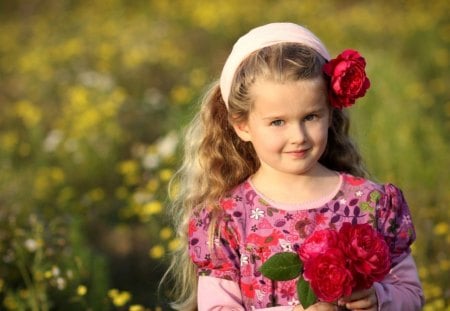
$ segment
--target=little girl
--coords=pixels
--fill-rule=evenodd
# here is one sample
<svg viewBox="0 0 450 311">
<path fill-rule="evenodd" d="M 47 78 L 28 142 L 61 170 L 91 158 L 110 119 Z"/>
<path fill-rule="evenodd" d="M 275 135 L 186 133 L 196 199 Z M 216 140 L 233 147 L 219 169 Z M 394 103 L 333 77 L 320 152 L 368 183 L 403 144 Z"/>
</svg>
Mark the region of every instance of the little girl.
<svg viewBox="0 0 450 311">
<path fill-rule="evenodd" d="M 348 136 L 349 121 L 345 108 L 351 106 L 357 97 L 362 97 L 371 84 L 365 74 L 365 61 L 356 51 L 347 50 L 336 59 L 331 59 L 325 47 L 315 35 L 299 25 L 288 23 L 273 23 L 253 29 L 237 41 L 224 66 L 219 82 L 214 84 L 203 100 L 200 111 L 191 123 L 186 135 L 184 162 L 175 179 L 176 196 L 173 207 L 178 231 L 182 246 L 171 267 L 179 289 L 175 308 L 179 310 L 303 310 L 296 292 L 295 281 L 272 281 L 261 274 L 259 268 L 273 254 L 284 251 L 296 251 L 305 239 L 315 231 L 327 228 L 339 229 L 344 222 L 369 223 L 385 238 L 390 250 L 391 270 L 382 282 L 375 282 L 371 288 L 354 292 L 350 297 L 343 297 L 335 304 L 318 302 L 306 310 L 335 310 L 339 307 L 354 310 L 419 310 L 423 302 L 423 294 L 410 250 L 415 234 L 409 210 L 401 191 L 392 184 L 380 185 L 366 179 L 360 155 Z"/>
</svg>

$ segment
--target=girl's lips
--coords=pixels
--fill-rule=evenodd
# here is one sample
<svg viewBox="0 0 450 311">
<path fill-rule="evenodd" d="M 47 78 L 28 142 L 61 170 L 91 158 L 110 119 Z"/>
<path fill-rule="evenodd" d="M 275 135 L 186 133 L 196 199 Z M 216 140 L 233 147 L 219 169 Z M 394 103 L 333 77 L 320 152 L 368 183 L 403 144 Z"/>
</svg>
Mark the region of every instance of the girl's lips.
<svg viewBox="0 0 450 311">
<path fill-rule="evenodd" d="M 301 157 L 305 156 L 306 152 L 310 149 L 304 149 L 302 150 L 295 150 L 286 152 L 286 153 L 295 157 Z"/>
</svg>

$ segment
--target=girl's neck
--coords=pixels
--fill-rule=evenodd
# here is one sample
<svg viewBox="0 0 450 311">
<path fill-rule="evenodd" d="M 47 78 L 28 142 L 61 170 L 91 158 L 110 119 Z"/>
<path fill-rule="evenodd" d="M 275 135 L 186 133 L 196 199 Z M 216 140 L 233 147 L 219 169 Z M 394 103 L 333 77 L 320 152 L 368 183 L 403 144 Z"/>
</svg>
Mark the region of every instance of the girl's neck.
<svg viewBox="0 0 450 311">
<path fill-rule="evenodd" d="M 292 174 L 272 173 L 263 169 L 258 170 L 251 178 L 252 183 L 257 190 L 265 196 L 276 202 L 291 204 L 303 203 L 313 201 L 320 199 L 334 191 L 339 183 L 339 176 L 337 172 L 331 170 L 319 164 L 316 169 L 312 170 L 305 174 L 296 175 Z"/>
</svg>

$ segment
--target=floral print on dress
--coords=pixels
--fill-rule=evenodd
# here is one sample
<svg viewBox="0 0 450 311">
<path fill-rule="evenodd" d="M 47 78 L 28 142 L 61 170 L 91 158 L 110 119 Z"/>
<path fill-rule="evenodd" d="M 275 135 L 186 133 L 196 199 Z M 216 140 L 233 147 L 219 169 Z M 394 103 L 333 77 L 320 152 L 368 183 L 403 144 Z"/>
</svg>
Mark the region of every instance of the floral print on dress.
<svg viewBox="0 0 450 311">
<path fill-rule="evenodd" d="M 408 207 L 401 191 L 392 184 L 380 185 L 365 179 L 341 173 L 341 187 L 330 201 L 307 209 L 285 210 L 271 203 L 259 195 L 248 179 L 238 186 L 219 202 L 220 209 L 212 210 L 205 208 L 195 212 L 189 223 L 189 250 L 192 261 L 196 264 L 199 275 L 203 275 L 230 280 L 238 283 L 241 289 L 245 310 L 254 310 L 277 306 L 288 306 L 299 302 L 295 288 L 295 280 L 285 281 L 273 281 L 263 276 L 258 269 L 272 255 L 281 251 L 296 251 L 305 239 L 315 231 L 328 228 L 339 229 L 344 222 L 359 223 L 368 223 L 375 227 L 384 237 L 389 246 L 392 264 L 394 266 L 410 253 L 410 244 L 415 240 L 415 233 Z M 211 245 L 210 240 L 209 229 L 213 229 L 216 234 Z M 212 221 L 212 213 L 216 213 L 217 221 Z"/>
</svg>

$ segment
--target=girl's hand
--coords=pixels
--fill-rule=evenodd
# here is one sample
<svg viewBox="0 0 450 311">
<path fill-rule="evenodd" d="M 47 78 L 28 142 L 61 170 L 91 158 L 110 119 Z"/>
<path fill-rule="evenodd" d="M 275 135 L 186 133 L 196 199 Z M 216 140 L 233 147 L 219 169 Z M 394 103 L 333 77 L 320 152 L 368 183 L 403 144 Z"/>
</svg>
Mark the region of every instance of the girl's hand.
<svg viewBox="0 0 450 311">
<path fill-rule="evenodd" d="M 305 309 L 300 305 L 296 306 L 293 310 L 294 311 L 337 311 L 338 309 L 338 307 L 336 305 L 324 302 L 319 302 L 312 305 L 306 309 Z"/>
<path fill-rule="evenodd" d="M 344 306 L 349 310 L 357 311 L 361 310 L 368 311 L 378 311 L 378 302 L 375 290 L 373 286 L 368 289 L 355 292 L 350 296 L 339 300 L 337 305 Z"/>
<path fill-rule="evenodd" d="M 378 311 L 378 302 L 376 294 L 374 287 L 364 290 L 354 292 L 351 296 L 343 298 L 338 301 L 338 306 L 329 303 L 323 302 L 318 302 L 306 309 L 305 309 L 300 305 L 295 307 L 292 311 L 331 311 L 344 310 L 337 306 L 345 307 L 347 310 L 358 311 Z"/>
</svg>

